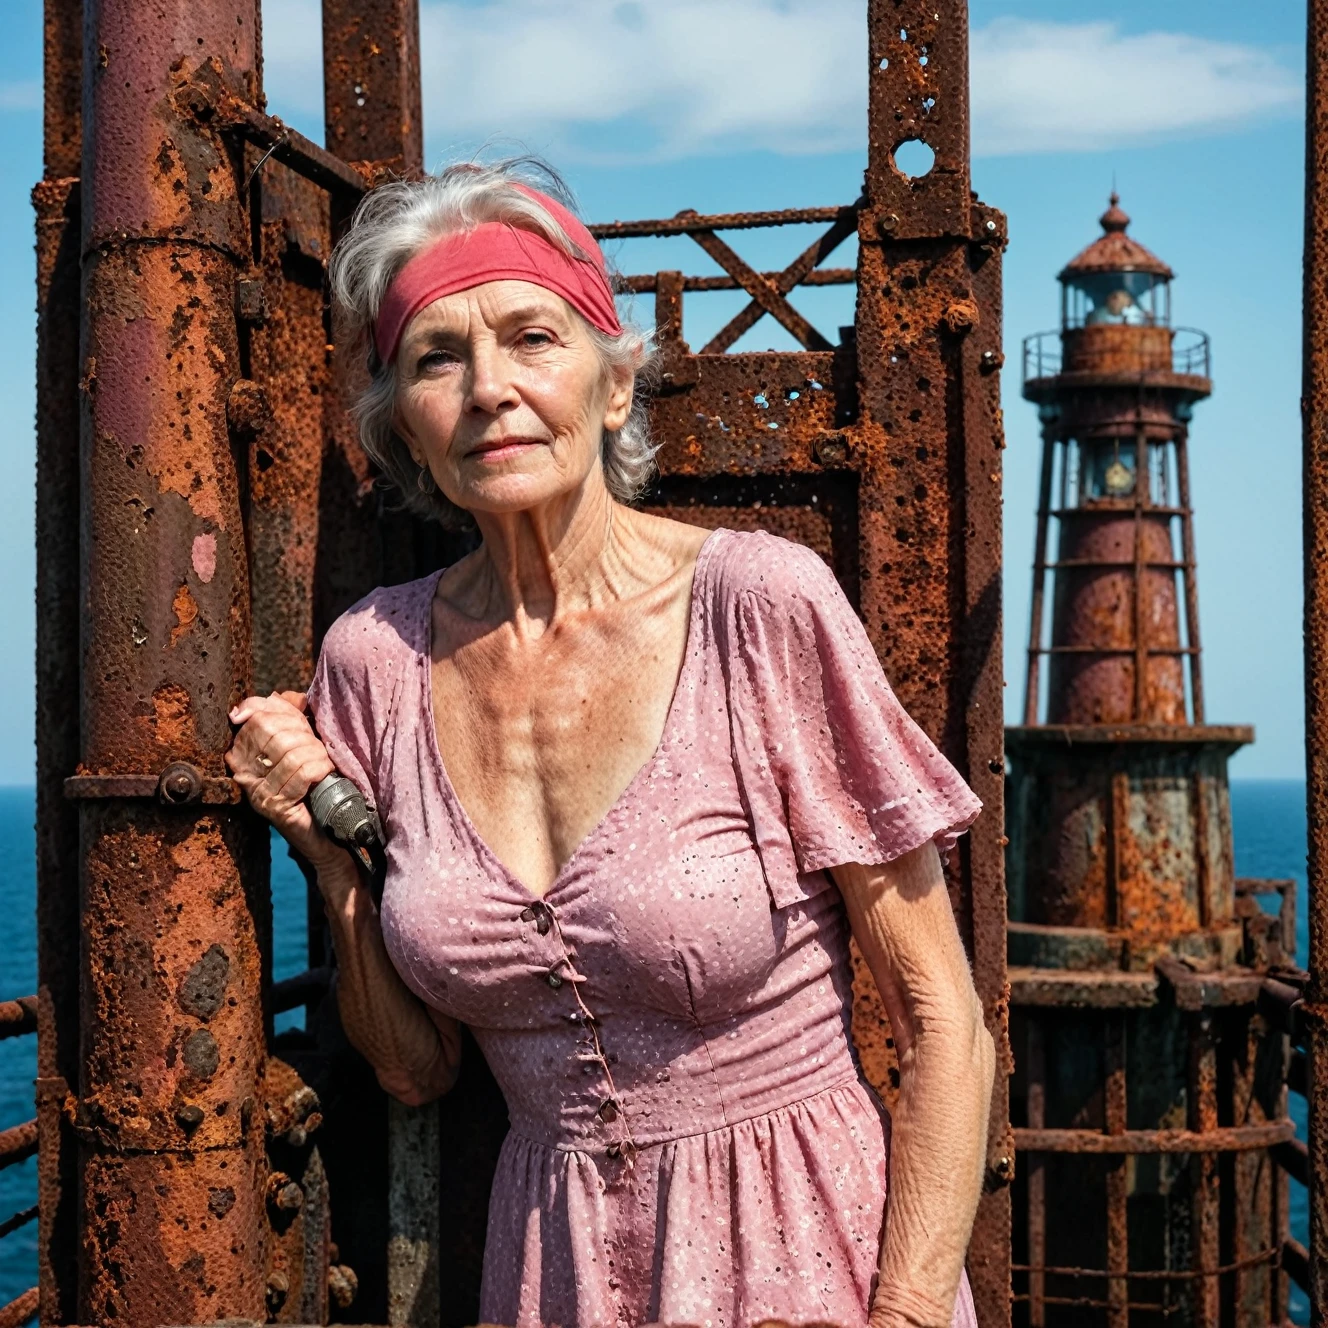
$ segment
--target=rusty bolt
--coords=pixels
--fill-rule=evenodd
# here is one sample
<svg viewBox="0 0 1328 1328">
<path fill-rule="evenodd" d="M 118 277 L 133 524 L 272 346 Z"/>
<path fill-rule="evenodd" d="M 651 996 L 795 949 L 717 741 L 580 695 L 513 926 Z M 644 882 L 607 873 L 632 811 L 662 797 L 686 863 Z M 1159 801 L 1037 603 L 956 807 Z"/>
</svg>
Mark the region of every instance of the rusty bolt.
<svg viewBox="0 0 1328 1328">
<path fill-rule="evenodd" d="M 1005 358 L 1004 354 L 997 350 L 986 350 L 981 357 L 981 369 L 985 374 L 998 370 L 1003 366 Z"/>
<path fill-rule="evenodd" d="M 831 435 L 813 439 L 812 449 L 815 460 L 824 467 L 844 466 L 849 460 L 849 442 L 843 435 Z"/>
<path fill-rule="evenodd" d="M 289 1277 L 284 1269 L 274 1269 L 268 1274 L 266 1286 L 266 1297 L 268 1308 L 272 1311 L 279 1310 L 284 1304 L 290 1289 Z"/>
<path fill-rule="evenodd" d="M 169 805 L 185 805 L 197 802 L 201 799 L 204 785 L 201 772 L 189 762 L 172 762 L 162 773 L 159 784 L 159 799 Z"/>
<path fill-rule="evenodd" d="M 977 305 L 972 299 L 960 299 L 949 305 L 942 316 L 946 329 L 952 333 L 966 333 L 980 322 L 980 313 Z"/>
<path fill-rule="evenodd" d="M 340 1309 L 348 1308 L 355 1298 L 358 1290 L 358 1277 L 349 1266 L 342 1264 L 331 1264 L 328 1268 L 328 1289 L 333 1300 Z"/>
<path fill-rule="evenodd" d="M 299 1185 L 284 1172 L 276 1171 L 270 1174 L 266 1188 L 266 1199 L 268 1204 L 280 1212 L 292 1213 L 300 1210 L 303 1205 L 304 1197 Z"/>
<path fill-rule="evenodd" d="M 204 1111 L 195 1104 L 186 1104 L 181 1106 L 176 1110 L 175 1117 L 176 1121 L 186 1133 L 192 1133 L 202 1122 L 204 1118 Z"/>
<path fill-rule="evenodd" d="M 316 1091 L 307 1085 L 302 1085 L 285 1098 L 284 1106 L 296 1120 L 303 1121 L 312 1113 L 318 1110 L 320 1103 Z"/>
<path fill-rule="evenodd" d="M 877 218 L 877 228 L 879 233 L 886 236 L 891 235 L 899 224 L 899 217 L 895 214 L 891 213 Z"/>
<path fill-rule="evenodd" d="M 261 279 L 245 278 L 236 282 L 236 314 L 239 321 L 251 324 L 261 324 L 266 320 L 267 310 L 264 284 Z"/>
<path fill-rule="evenodd" d="M 261 386 L 252 380 L 240 379 L 232 387 L 227 400 L 227 416 L 229 425 L 239 436 L 252 437 L 262 432 L 270 420 L 271 413 L 266 394 Z"/>
<path fill-rule="evenodd" d="M 985 1187 L 988 1192 L 1010 1185 L 1014 1179 L 1015 1171 L 1015 1163 L 1012 1153 L 1001 1156 L 994 1164 L 988 1166 Z"/>
</svg>

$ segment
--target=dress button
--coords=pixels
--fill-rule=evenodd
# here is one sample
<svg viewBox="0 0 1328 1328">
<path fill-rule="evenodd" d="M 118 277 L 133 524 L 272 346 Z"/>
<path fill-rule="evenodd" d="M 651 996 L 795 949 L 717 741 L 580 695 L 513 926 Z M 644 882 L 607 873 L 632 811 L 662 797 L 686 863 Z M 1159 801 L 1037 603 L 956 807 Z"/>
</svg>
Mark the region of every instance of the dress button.
<svg viewBox="0 0 1328 1328">
<path fill-rule="evenodd" d="M 547 935 L 551 929 L 552 923 L 551 912 L 543 902 L 537 902 L 524 908 L 520 915 L 521 920 L 527 922 L 534 922 L 540 935 Z"/>
<path fill-rule="evenodd" d="M 618 1103 L 611 1098 L 603 1101 L 598 1110 L 599 1117 L 606 1124 L 611 1124 L 617 1119 L 620 1113 Z"/>
<path fill-rule="evenodd" d="M 558 990 L 563 984 L 563 979 L 557 972 L 550 970 L 546 975 L 546 980 L 551 989 Z"/>
</svg>

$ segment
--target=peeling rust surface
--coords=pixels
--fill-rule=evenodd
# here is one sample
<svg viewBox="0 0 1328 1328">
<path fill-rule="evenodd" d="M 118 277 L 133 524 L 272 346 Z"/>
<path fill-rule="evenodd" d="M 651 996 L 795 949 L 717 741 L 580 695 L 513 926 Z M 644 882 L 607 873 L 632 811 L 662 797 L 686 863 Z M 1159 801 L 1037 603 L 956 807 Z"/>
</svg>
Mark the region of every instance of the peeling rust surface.
<svg viewBox="0 0 1328 1328">
<path fill-rule="evenodd" d="M 189 801 L 190 788 L 226 778 L 227 708 L 251 689 L 248 556 L 242 511 L 244 478 L 232 439 L 226 404 L 241 369 L 236 288 L 248 262 L 249 230 L 240 153 L 194 112 L 219 86 L 252 100 L 257 96 L 258 14 L 254 0 L 146 12 L 128 0 L 103 0 L 87 16 L 88 49 L 96 54 L 85 104 L 82 197 L 83 248 L 81 357 L 75 399 L 81 408 L 82 724 L 76 776 L 107 778 L 106 797 L 77 799 L 82 860 L 81 1061 L 69 1117 L 80 1139 L 82 1204 L 78 1288 L 79 1321 L 157 1324 L 263 1313 L 262 1133 L 254 1118 L 265 1053 L 262 990 L 269 929 L 265 839 L 246 812 Z M 186 804 L 170 808 L 117 796 L 126 777 L 162 778 L 163 797 Z"/>
<path fill-rule="evenodd" d="M 384 169 L 400 173 L 419 170 L 423 154 L 423 137 L 418 39 L 418 0 L 322 0 L 326 141 L 329 149 L 347 161 L 374 162 Z"/>
<path fill-rule="evenodd" d="M 314 655 L 314 585 L 319 547 L 320 492 L 329 373 L 328 333 L 325 325 L 322 264 L 331 248 L 328 198 L 283 167 L 268 164 L 262 182 L 260 253 L 264 315 L 249 335 L 250 371 L 256 382 L 248 385 L 249 405 L 242 431 L 248 450 L 249 537 L 254 615 L 254 677 L 258 692 L 306 688 L 311 678 Z"/>
<path fill-rule="evenodd" d="M 46 0 L 44 7 L 44 172 L 33 192 L 37 257 L 37 350 L 36 821 L 38 1027 L 36 1103 L 39 1126 L 37 1257 L 41 1322 L 48 1325 L 75 1323 L 78 1270 L 78 1159 L 76 1141 L 63 1112 L 65 1098 L 78 1077 L 78 812 L 62 797 L 62 782 L 79 759 L 77 697 L 79 684 L 79 423 L 77 397 L 80 302 L 83 5 L 80 0 Z"/>
</svg>

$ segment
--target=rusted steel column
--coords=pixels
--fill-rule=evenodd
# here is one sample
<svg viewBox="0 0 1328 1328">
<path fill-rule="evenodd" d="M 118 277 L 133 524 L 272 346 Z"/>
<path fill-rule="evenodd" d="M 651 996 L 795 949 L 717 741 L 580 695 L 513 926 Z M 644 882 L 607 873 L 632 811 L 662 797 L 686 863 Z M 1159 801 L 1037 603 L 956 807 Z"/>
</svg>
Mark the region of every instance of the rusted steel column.
<svg viewBox="0 0 1328 1328">
<path fill-rule="evenodd" d="M 89 0 L 84 29 L 88 87 L 83 141 L 82 526 L 83 669 L 81 774 L 154 777 L 172 762 L 188 762 L 205 778 L 224 777 L 228 708 L 249 689 L 248 572 L 235 448 L 227 428 L 227 399 L 240 372 L 236 322 L 236 275 L 249 261 L 250 229 L 240 198 L 242 161 L 194 116 L 202 86 L 218 83 L 252 102 L 259 96 L 257 0 Z M 79 1321 L 144 1325 L 264 1317 L 263 1112 L 257 1108 L 263 1059 L 262 969 L 267 927 L 266 835 L 241 807 L 92 797 L 80 804 L 83 922 L 82 1033 L 78 1118 L 83 1141 Z"/>
<path fill-rule="evenodd" d="M 970 1246 L 968 1269 L 983 1328 L 1010 1321 L 1010 1209 L 1007 1183 L 1013 1173 L 1013 1147 L 1008 1125 L 1009 1050 L 1006 1028 L 1000 555 L 1002 434 L 999 407 L 1001 351 L 1000 258 L 1005 218 L 971 199 L 969 174 L 967 5 L 961 0 L 872 0 L 868 8 L 869 154 L 861 216 L 856 333 L 860 406 L 860 606 L 867 629 L 907 708 L 958 764 L 987 809 L 952 863 L 951 891 L 999 1058 L 988 1152 L 988 1181 Z M 923 140 L 936 155 L 929 173 L 911 180 L 894 165 L 895 149 L 913 138 Z"/>
<path fill-rule="evenodd" d="M 1054 460 L 1058 442 L 1052 427 L 1045 427 L 1042 436 L 1042 453 L 1035 541 L 1035 552 L 1030 612 L 1024 719 L 1026 725 L 1036 724 L 1038 714 L 1045 590 L 1047 582 L 1047 542 Z"/>
<path fill-rule="evenodd" d="M 1046 1265 L 1047 1225 L 1046 1179 L 1047 1175 L 1045 1154 L 1024 1155 L 1021 1162 L 1027 1183 L 1027 1239 L 1029 1328 L 1046 1328 L 1046 1276 L 1042 1269 Z M 1026 1061 L 1022 1069 L 1027 1079 L 1026 1108 L 1028 1129 L 1043 1129 L 1046 1125 L 1046 1070 L 1044 1034 L 1040 1011 L 1032 1011 L 1026 1019 Z"/>
<path fill-rule="evenodd" d="M 250 379 L 238 384 L 231 394 L 231 419 L 248 448 L 248 540 L 251 563 L 254 681 L 257 692 L 307 688 L 312 674 L 314 651 L 314 580 L 320 548 L 319 515 L 324 443 L 324 410 L 330 378 L 324 310 L 324 264 L 331 249 L 328 195 L 277 163 L 268 162 L 254 181 L 259 219 L 257 273 L 240 284 L 241 339 L 247 338 Z"/>
<path fill-rule="evenodd" d="M 1126 1328 L 1129 1323 L 1129 1283 L 1125 1275 L 1129 1268 L 1127 1159 L 1123 1155 L 1108 1159 L 1106 1169 L 1106 1220 L 1107 1328 Z M 1108 1135 L 1119 1135 L 1127 1131 L 1126 1033 L 1124 1014 L 1118 1010 L 1106 1014 L 1104 1069 L 1104 1128 Z"/>
<path fill-rule="evenodd" d="M 1211 1012 L 1203 1011 L 1193 1016 L 1189 1031 L 1189 1058 L 1187 1092 L 1187 1124 L 1190 1131 L 1214 1131 L 1219 1127 L 1216 1036 Z M 1221 1266 L 1220 1221 L 1221 1196 L 1217 1154 L 1211 1152 L 1192 1155 L 1190 1163 L 1193 1188 L 1191 1238 L 1195 1273 L 1211 1272 Z M 1219 1321 L 1221 1287 L 1218 1276 L 1197 1276 L 1193 1283 L 1192 1314 L 1197 1325 L 1216 1325 Z"/>
<path fill-rule="evenodd" d="M 400 174 L 418 172 L 424 158 L 418 32 L 419 0 L 323 0 L 323 33 L 326 147 L 345 160 L 374 163 L 384 170 Z"/>
<path fill-rule="evenodd" d="M 1328 1019 L 1328 821 L 1328 0 L 1309 0 L 1307 54 L 1307 129 L 1303 387 L 1302 404 L 1304 415 L 1303 485 L 1309 918 L 1309 985 L 1306 1026 L 1309 1041 L 1310 1229 L 1310 1291 L 1313 1324 L 1328 1323 Z"/>
<path fill-rule="evenodd" d="M 74 770 L 79 754 L 78 711 L 72 703 L 79 686 L 79 495 L 78 346 L 79 330 L 82 0 L 46 0 L 44 62 L 44 173 L 32 196 L 37 216 L 37 608 L 36 745 L 37 749 L 38 1049 L 37 1111 L 40 1124 L 38 1258 L 42 1324 L 66 1324 L 76 1321 L 77 1245 L 77 1146 L 64 1114 L 65 1101 L 78 1079 L 78 824 L 76 811 L 63 797 L 63 779 Z"/>
<path fill-rule="evenodd" d="M 322 0 L 326 148 L 346 160 L 362 163 L 373 180 L 394 174 L 416 175 L 424 168 L 419 57 L 418 0 Z M 365 369 L 351 358 L 347 347 L 335 351 L 325 417 L 327 436 L 322 485 L 323 508 L 318 581 L 315 592 L 314 628 L 317 639 L 335 617 L 374 585 L 406 580 L 429 568 L 417 568 L 420 524 L 401 512 L 384 517 L 374 487 L 374 472 L 359 445 L 346 408 Z M 334 200 L 331 221 L 334 238 L 350 219 L 345 201 Z"/>
<path fill-rule="evenodd" d="M 389 1152 L 388 1324 L 395 1328 L 435 1328 L 440 1319 L 439 1177 L 440 1124 L 438 1102 L 410 1108 L 393 1099 L 388 1103 Z"/>
</svg>

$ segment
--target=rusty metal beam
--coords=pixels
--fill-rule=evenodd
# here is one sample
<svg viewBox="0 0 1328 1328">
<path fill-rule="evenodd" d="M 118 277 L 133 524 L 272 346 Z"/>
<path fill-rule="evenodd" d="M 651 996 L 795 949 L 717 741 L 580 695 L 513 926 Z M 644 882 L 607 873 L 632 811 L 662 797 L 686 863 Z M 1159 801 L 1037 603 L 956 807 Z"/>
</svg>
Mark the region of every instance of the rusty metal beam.
<svg viewBox="0 0 1328 1328">
<path fill-rule="evenodd" d="M 1303 1014 L 1308 1040 L 1310 1075 L 1308 1106 L 1309 1135 L 1314 1145 L 1314 1163 L 1309 1179 L 1309 1287 L 1313 1324 L 1328 1323 L 1328 1127 L 1328 0 L 1309 0 L 1307 7 L 1306 206 L 1304 258 L 1303 425 L 1303 469 L 1304 607 L 1309 911 L 1309 989 Z"/>
<path fill-rule="evenodd" d="M 44 0 L 44 172 L 33 192 L 37 249 L 36 580 L 36 826 L 38 1017 L 37 1112 L 42 1123 L 38 1168 L 40 1214 L 37 1241 L 41 1318 L 47 1326 L 76 1322 L 78 1149 L 62 1107 L 78 1076 L 79 1009 L 78 940 L 78 813 L 62 796 L 62 782 L 78 761 L 79 619 L 79 428 L 78 407 L 80 290 L 83 0 Z"/>
<path fill-rule="evenodd" d="M 418 0 L 322 0 L 326 146 L 342 160 L 372 162 L 379 170 L 402 174 L 418 173 L 423 166 L 423 134 L 418 35 Z"/>
<path fill-rule="evenodd" d="M 588 228 L 593 236 L 600 241 L 618 239 L 689 235 L 711 231 L 766 228 L 776 226 L 831 222 L 856 225 L 856 212 L 861 205 L 861 201 L 848 207 L 840 206 L 715 214 L 701 214 L 688 210 L 668 219 L 621 221 L 591 224 Z"/>
<path fill-rule="evenodd" d="M 856 270 L 849 268 L 810 270 L 794 284 L 802 286 L 850 285 L 856 283 Z M 733 276 L 687 276 L 682 278 L 682 289 L 687 292 L 716 291 L 729 291 L 745 289 Z M 660 274 L 653 273 L 620 277 L 617 282 L 617 290 L 633 293 L 657 293 Z M 778 285 L 787 276 L 786 272 L 766 272 L 757 274 L 766 282 Z M 788 293 L 781 288 L 781 293 Z"/>
<path fill-rule="evenodd" d="M 970 189 L 968 107 L 968 13 L 962 1 L 872 0 L 868 7 L 868 162 L 858 220 L 859 272 L 855 346 L 863 451 L 858 470 L 860 523 L 860 609 L 869 634 L 910 711 L 956 761 L 987 809 L 966 842 L 952 895 L 998 1055 L 988 1145 L 988 1185 L 979 1206 L 967 1264 L 980 1322 L 989 1327 L 1010 1322 L 1010 1181 L 1015 1147 L 1008 1126 L 1009 1053 L 1006 1004 L 1000 550 L 1002 433 L 999 404 L 1001 300 L 1000 257 L 1006 231 L 1004 217 L 974 201 Z M 915 137 L 935 151 L 934 166 L 925 176 L 910 179 L 895 166 L 895 149 Z"/>
<path fill-rule="evenodd" d="M 39 1013 L 37 996 L 28 996 L 9 1001 L 0 1002 L 0 1040 L 11 1037 L 29 1034 L 37 1031 Z"/>
<path fill-rule="evenodd" d="M 182 760 L 210 779 L 226 776 L 227 708 L 251 689 L 247 557 L 239 470 L 225 407 L 241 368 L 236 319 L 237 281 L 250 262 L 242 153 L 193 110 L 216 86 L 250 105 L 260 100 L 257 0 L 163 0 L 148 9 L 134 0 L 97 0 L 85 19 L 85 49 L 91 64 L 83 142 L 82 509 L 83 680 L 80 776 L 153 775 Z M 75 1119 L 81 1138 L 80 1322 L 126 1321 L 146 1328 L 192 1318 L 264 1317 L 264 1151 L 260 1102 L 264 1049 L 262 983 L 267 947 L 266 835 L 246 810 L 224 806 L 168 807 L 113 798 L 78 801 L 83 900 L 82 1047 Z"/>
<path fill-rule="evenodd" d="M 1201 1154 L 1245 1151 L 1269 1148 L 1294 1138 L 1294 1124 L 1288 1120 L 1252 1125 L 1214 1128 L 1207 1130 L 1126 1130 L 1109 1133 L 1085 1129 L 1014 1129 L 1014 1138 L 1019 1151 L 1067 1153 L 1112 1156 L 1173 1153 L 1180 1154 Z"/>
<path fill-rule="evenodd" d="M 195 113 L 202 111 L 214 118 L 217 127 L 236 131 L 250 143 L 314 185 L 331 193 L 345 194 L 355 201 L 367 191 L 369 182 L 364 173 L 345 163 L 275 117 L 269 116 L 237 98 L 223 96 L 195 104 Z"/>
<path fill-rule="evenodd" d="M 440 1278 L 443 1268 L 439 1237 L 439 1171 L 441 1139 L 438 1102 L 410 1108 L 394 1100 L 389 1103 L 389 1153 L 388 1323 L 395 1328 L 436 1328 L 440 1314 Z"/>
<path fill-rule="evenodd" d="M 1267 1139 L 1266 1146 L 1293 1136 L 1295 1127 L 1288 1121 L 1268 1126 L 1245 1126 L 1219 1129 L 1216 1032 L 1212 1015 L 1205 1011 L 1191 1017 L 1188 1028 L 1189 1060 L 1187 1079 L 1187 1122 L 1189 1130 L 1203 1137 L 1217 1137 L 1237 1129 L 1257 1136 L 1265 1130 L 1282 1128 L 1286 1133 L 1282 1140 Z M 1220 1177 L 1217 1157 L 1213 1152 L 1194 1149 L 1190 1161 L 1192 1189 L 1192 1258 L 1195 1271 L 1216 1268 L 1221 1263 L 1220 1226 Z M 1220 1283 L 1215 1279 L 1198 1279 L 1193 1286 L 1193 1315 L 1198 1324 L 1217 1324 L 1220 1304 Z"/>
<path fill-rule="evenodd" d="M 1027 1235 L 1029 1328 L 1046 1328 L 1046 1284 L 1042 1266 L 1046 1264 L 1047 1220 L 1047 1172 L 1044 1155 L 1034 1152 L 1022 1161 L 1027 1190 Z M 1045 1038 L 1041 1021 L 1031 1017 L 1026 1024 L 1025 1064 L 1027 1129 L 1037 1131 L 1045 1128 L 1046 1082 Z"/>
<path fill-rule="evenodd" d="M 19 1163 L 34 1155 L 37 1151 L 39 1134 L 38 1122 L 35 1118 L 19 1125 L 0 1131 L 0 1170 Z"/>
<path fill-rule="evenodd" d="M 1106 1212 L 1107 1320 L 1108 1328 L 1126 1328 L 1129 1322 L 1128 1283 L 1124 1276 L 1129 1266 L 1128 1197 L 1128 1179 L 1125 1155 L 1112 1153 L 1108 1155 L 1106 1175 Z M 1121 1011 L 1113 1011 L 1107 1016 L 1104 1055 L 1104 1120 L 1106 1137 L 1114 1143 L 1127 1133 L 1126 1035 L 1124 1016 Z"/>
<path fill-rule="evenodd" d="M 34 1287 L 25 1292 L 14 1300 L 0 1307 L 0 1328 L 22 1328 L 37 1316 L 40 1297 L 39 1289 Z"/>
</svg>

